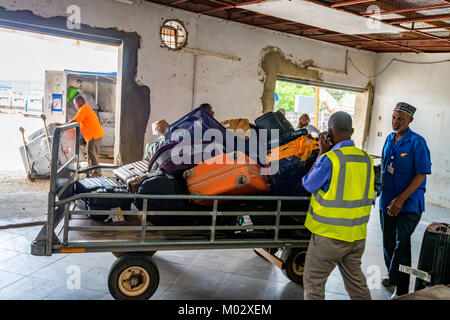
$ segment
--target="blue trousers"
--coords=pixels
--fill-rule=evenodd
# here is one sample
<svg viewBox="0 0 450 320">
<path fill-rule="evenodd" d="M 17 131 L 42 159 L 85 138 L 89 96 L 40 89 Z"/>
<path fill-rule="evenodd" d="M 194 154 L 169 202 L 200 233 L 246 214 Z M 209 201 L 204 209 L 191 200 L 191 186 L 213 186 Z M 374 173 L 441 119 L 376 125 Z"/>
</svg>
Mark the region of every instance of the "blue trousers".
<svg viewBox="0 0 450 320">
<path fill-rule="evenodd" d="M 380 219 L 383 236 L 383 247 L 385 264 L 389 272 L 389 282 L 397 286 L 397 294 L 400 295 L 405 294 L 409 292 L 410 275 L 399 271 L 399 265 L 411 266 L 411 236 L 420 220 L 422 213 L 412 212 L 402 212 L 395 217 L 388 216 L 387 214 L 380 211 Z"/>
</svg>

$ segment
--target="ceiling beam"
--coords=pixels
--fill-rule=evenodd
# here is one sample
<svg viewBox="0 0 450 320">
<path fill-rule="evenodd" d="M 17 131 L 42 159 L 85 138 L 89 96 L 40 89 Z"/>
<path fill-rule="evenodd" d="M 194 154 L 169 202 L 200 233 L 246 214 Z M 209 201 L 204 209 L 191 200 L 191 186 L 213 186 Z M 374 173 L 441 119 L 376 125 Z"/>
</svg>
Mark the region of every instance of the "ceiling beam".
<svg viewBox="0 0 450 320">
<path fill-rule="evenodd" d="M 430 42 L 437 42 L 442 41 L 449 40 L 450 38 L 445 38 L 438 40 L 436 39 L 423 38 L 419 39 L 400 39 L 384 40 L 382 41 L 389 42 L 395 42 L 393 43 L 400 42 L 425 42 L 423 41 Z M 336 41 L 339 43 L 344 44 L 348 44 L 367 43 L 372 43 L 376 41 L 374 40 L 352 40 L 350 41 Z"/>
<path fill-rule="evenodd" d="M 266 17 L 269 15 L 265 14 L 255 14 L 257 15 L 253 15 L 245 16 L 232 19 L 235 21 L 238 20 L 248 19 L 257 18 Z"/>
<path fill-rule="evenodd" d="M 411 22 L 421 22 L 434 21 L 445 20 L 450 19 L 450 14 L 445 14 L 447 15 L 436 15 L 426 16 L 414 18 L 399 19 L 393 20 L 386 20 L 382 22 L 384 22 L 390 24 L 413 23 Z"/>
<path fill-rule="evenodd" d="M 257 26 L 271 26 L 286 25 L 301 24 L 295 21 L 283 21 L 281 22 L 276 22 L 264 24 L 254 25 Z"/>
<path fill-rule="evenodd" d="M 418 7 L 404 8 L 400 9 L 386 10 L 381 12 L 377 12 L 376 14 L 385 15 L 387 14 L 402 13 L 414 11 L 419 11 L 431 9 L 441 8 L 446 7 L 450 7 L 450 3 L 441 3 L 443 4 L 439 4 L 424 6 Z M 363 16 L 370 16 L 374 14 L 373 12 L 371 13 L 364 13 Z"/>
<path fill-rule="evenodd" d="M 335 8 L 344 6 L 348 6 L 358 4 L 370 2 L 374 2 L 377 0 L 353 0 L 349 1 L 346 1 L 335 3 L 331 5 L 331 8 Z"/>
<path fill-rule="evenodd" d="M 260 3 L 265 1 L 267 0 L 253 0 L 251 1 L 246 1 L 234 4 L 235 5 L 227 5 L 220 7 L 214 8 L 199 12 L 196 12 L 201 14 L 215 12 L 224 10 L 229 9 L 246 5 Z"/>
<path fill-rule="evenodd" d="M 188 0 L 178 0 L 174 1 L 170 3 L 166 4 L 171 6 L 179 4 L 190 1 Z"/>
<path fill-rule="evenodd" d="M 314 31 L 323 30 L 322 28 L 316 27 L 303 27 L 305 28 L 300 28 L 285 30 L 288 31 Z"/>
</svg>

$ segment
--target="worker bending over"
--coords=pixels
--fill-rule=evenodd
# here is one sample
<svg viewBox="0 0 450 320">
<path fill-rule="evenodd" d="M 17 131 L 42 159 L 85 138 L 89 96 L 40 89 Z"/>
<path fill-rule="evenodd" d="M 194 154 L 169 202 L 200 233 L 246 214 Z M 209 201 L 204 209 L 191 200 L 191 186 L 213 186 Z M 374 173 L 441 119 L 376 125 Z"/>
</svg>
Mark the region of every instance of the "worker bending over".
<svg viewBox="0 0 450 320">
<path fill-rule="evenodd" d="M 94 166 L 99 164 L 99 152 L 101 139 L 104 135 L 103 129 L 96 114 L 90 106 L 86 102 L 84 98 L 80 94 L 74 98 L 74 107 L 78 110 L 76 116 L 68 123 L 78 122 L 80 125 L 81 132 L 85 140 L 87 145 L 88 163 L 89 167 Z M 92 177 L 96 177 L 101 176 L 101 169 L 98 168 L 93 170 Z"/>
</svg>

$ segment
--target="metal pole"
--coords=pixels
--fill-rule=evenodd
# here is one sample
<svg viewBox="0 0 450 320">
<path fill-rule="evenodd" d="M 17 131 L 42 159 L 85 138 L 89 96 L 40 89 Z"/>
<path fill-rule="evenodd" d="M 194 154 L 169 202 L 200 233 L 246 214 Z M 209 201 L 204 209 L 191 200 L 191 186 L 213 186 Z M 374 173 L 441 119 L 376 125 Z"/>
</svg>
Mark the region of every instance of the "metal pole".
<svg viewBox="0 0 450 320">
<path fill-rule="evenodd" d="M 143 209 L 141 213 L 142 213 L 141 233 L 141 242 L 143 243 L 145 242 L 146 232 L 147 211 L 147 207 L 148 199 L 144 199 L 143 202 Z"/>
<path fill-rule="evenodd" d="M 218 201 L 216 198 L 213 203 L 213 214 L 212 221 L 211 236 L 210 241 L 213 242 L 214 242 L 215 238 L 216 222 L 217 213 Z"/>
<path fill-rule="evenodd" d="M 43 114 L 41 114 L 41 117 L 44 123 L 44 129 L 47 142 L 50 157 L 49 158 L 49 166 L 51 166 L 51 156 L 52 152 L 50 138 L 49 139 L 48 129 L 46 123 L 46 116 Z"/>
<path fill-rule="evenodd" d="M 26 141 L 24 134 L 25 129 L 22 127 L 19 128 L 19 129 L 22 134 L 23 141 L 24 145 L 24 153 L 25 153 L 29 177 L 31 177 L 31 164 L 30 164 L 28 151 Z"/>
<path fill-rule="evenodd" d="M 318 128 L 319 109 L 319 103 L 320 99 L 319 95 L 320 91 L 320 87 L 317 87 L 316 85 L 316 92 L 315 109 L 315 127 Z"/>
</svg>

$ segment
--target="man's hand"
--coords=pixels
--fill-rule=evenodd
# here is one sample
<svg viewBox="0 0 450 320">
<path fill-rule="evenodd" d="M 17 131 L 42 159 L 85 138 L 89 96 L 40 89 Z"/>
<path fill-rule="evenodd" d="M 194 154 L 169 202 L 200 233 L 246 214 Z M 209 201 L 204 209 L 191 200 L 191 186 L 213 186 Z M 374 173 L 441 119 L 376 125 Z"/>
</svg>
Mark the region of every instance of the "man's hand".
<svg viewBox="0 0 450 320">
<path fill-rule="evenodd" d="M 387 215 L 394 217 L 398 215 L 403 207 L 405 201 L 401 196 L 394 198 L 388 207 Z"/>
<path fill-rule="evenodd" d="M 330 137 L 326 142 L 325 140 L 325 136 L 329 133 L 327 132 L 323 132 L 319 134 L 319 155 L 321 155 L 327 152 L 331 149 L 331 141 Z"/>
</svg>

